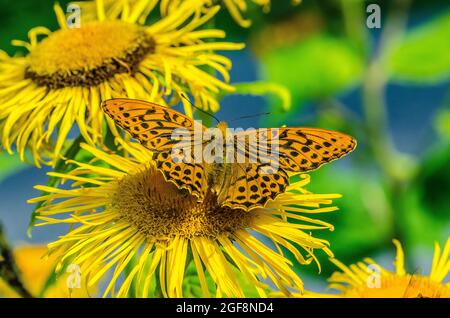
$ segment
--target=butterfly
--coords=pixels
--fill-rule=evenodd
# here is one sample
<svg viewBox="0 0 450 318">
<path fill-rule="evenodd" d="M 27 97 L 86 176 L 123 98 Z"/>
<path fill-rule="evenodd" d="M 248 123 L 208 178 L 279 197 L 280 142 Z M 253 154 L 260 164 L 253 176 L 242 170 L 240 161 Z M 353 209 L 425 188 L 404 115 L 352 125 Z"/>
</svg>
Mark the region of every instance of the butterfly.
<svg viewBox="0 0 450 318">
<path fill-rule="evenodd" d="M 227 138 L 198 139 L 198 131 L 202 137 L 207 134 L 208 129 L 185 115 L 170 108 L 146 101 L 120 98 L 107 100 L 102 103 L 103 110 L 116 124 L 129 133 L 145 147 L 153 152 L 153 160 L 167 181 L 173 182 L 179 189 L 186 189 L 201 202 L 209 191 L 216 192 L 219 205 L 247 211 L 259 207 L 264 207 L 269 200 L 273 200 L 279 195 L 285 192 L 289 182 L 289 172 L 304 172 L 316 169 L 323 164 L 339 158 L 352 151 L 356 145 L 356 140 L 350 136 L 335 131 L 315 128 L 290 128 L 286 127 L 269 129 L 237 131 L 232 133 L 225 123 L 219 122 L 216 129 Z M 218 153 L 211 152 L 214 159 L 222 157 L 222 161 L 199 158 L 195 150 L 198 145 L 203 149 L 210 148 L 214 150 L 219 148 Z M 183 138 L 173 138 L 175 131 L 179 131 Z M 178 153 L 173 151 L 178 148 Z"/>
</svg>

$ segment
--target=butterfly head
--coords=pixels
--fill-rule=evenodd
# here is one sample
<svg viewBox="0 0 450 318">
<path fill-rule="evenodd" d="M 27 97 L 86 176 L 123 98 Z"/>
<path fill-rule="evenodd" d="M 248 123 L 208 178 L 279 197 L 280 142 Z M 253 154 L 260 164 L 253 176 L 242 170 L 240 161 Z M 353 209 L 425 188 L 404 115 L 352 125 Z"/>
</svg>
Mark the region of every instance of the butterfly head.
<svg viewBox="0 0 450 318">
<path fill-rule="evenodd" d="M 224 137 L 226 134 L 227 129 L 228 127 L 227 123 L 226 123 L 222 121 L 220 121 L 217 125 L 217 127 L 221 132 Z"/>
</svg>

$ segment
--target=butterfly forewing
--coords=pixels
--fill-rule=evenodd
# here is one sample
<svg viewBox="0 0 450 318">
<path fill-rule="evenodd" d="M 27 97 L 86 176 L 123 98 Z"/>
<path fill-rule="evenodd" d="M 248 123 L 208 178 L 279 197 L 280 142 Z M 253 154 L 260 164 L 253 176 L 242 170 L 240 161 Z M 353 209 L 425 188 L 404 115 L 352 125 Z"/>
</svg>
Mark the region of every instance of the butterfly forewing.
<svg viewBox="0 0 450 318">
<path fill-rule="evenodd" d="M 254 130 L 257 137 L 257 143 L 252 143 L 246 140 L 244 144 L 241 142 L 235 144 L 237 153 L 245 151 L 245 155 L 248 160 L 262 162 L 267 158 L 278 161 L 278 166 L 282 169 L 292 172 L 304 172 L 316 169 L 323 164 L 337 159 L 352 151 L 356 145 L 355 139 L 350 136 L 335 131 L 315 128 L 280 128 L 276 129 L 266 129 Z M 247 136 L 252 133 L 244 132 Z"/>
<path fill-rule="evenodd" d="M 280 158 L 280 167 L 288 171 L 295 172 L 303 172 L 316 169 L 323 164 L 337 159 L 352 151 L 356 145 L 356 141 L 350 136 L 334 131 L 322 129 L 310 128 L 280 128 L 278 139 L 280 152 L 282 155 Z"/>
<path fill-rule="evenodd" d="M 102 106 L 106 114 L 114 120 L 116 124 L 130 133 L 132 137 L 138 140 L 147 148 L 153 151 L 170 151 L 176 141 L 171 138 L 173 132 L 177 129 L 184 131 L 188 134 L 194 134 L 194 121 L 188 117 L 178 112 L 164 106 L 149 102 L 130 99 L 112 99 L 104 102 Z"/>
</svg>

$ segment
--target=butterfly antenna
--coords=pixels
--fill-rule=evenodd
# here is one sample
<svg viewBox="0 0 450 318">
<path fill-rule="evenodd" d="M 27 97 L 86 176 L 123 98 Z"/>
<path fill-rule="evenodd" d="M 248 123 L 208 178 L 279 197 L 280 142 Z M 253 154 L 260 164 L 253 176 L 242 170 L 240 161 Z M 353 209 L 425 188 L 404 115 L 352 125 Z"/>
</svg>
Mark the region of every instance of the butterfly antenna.
<svg viewBox="0 0 450 318">
<path fill-rule="evenodd" d="M 185 94 L 181 93 L 181 97 L 188 101 L 191 106 L 197 110 L 211 117 L 217 121 L 218 124 L 220 121 L 219 119 L 212 114 L 209 113 L 200 108 L 193 104 L 190 100 Z"/>
<path fill-rule="evenodd" d="M 252 118 L 261 116 L 265 115 L 269 115 L 272 113 L 268 112 L 262 112 L 264 113 L 259 113 L 250 115 L 242 116 L 231 120 L 228 122 L 232 122 L 240 120 Z"/>
</svg>

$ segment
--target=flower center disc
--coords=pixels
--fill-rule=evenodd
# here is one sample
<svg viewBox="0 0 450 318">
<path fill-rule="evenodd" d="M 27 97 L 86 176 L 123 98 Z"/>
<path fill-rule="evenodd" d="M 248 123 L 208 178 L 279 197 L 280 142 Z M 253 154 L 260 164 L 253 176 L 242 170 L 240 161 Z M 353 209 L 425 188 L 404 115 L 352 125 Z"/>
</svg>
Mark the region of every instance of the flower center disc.
<svg viewBox="0 0 450 318">
<path fill-rule="evenodd" d="M 200 236 L 215 238 L 220 234 L 233 233 L 237 230 L 247 228 L 255 215 L 254 211 L 249 213 L 239 209 L 232 209 L 228 207 L 221 207 L 217 202 L 217 196 L 211 192 L 207 194 L 203 202 L 197 202 L 196 198 L 184 190 L 179 190 L 173 183 L 165 181 L 161 173 L 154 168 L 149 167 L 139 172 L 123 177 L 117 184 L 116 189 L 111 196 L 111 208 L 117 211 L 123 219 L 132 224 L 143 234 L 151 240 L 166 240 L 178 236 L 189 238 Z"/>
<path fill-rule="evenodd" d="M 30 63 L 25 75 L 39 85 L 54 88 L 60 88 L 70 86 L 95 86 L 119 73 L 132 73 L 136 71 L 139 64 L 146 55 L 155 52 L 155 42 L 145 31 L 142 27 L 121 21 L 86 22 L 81 28 L 63 29 L 56 31 L 39 43 L 29 55 Z"/>
</svg>

